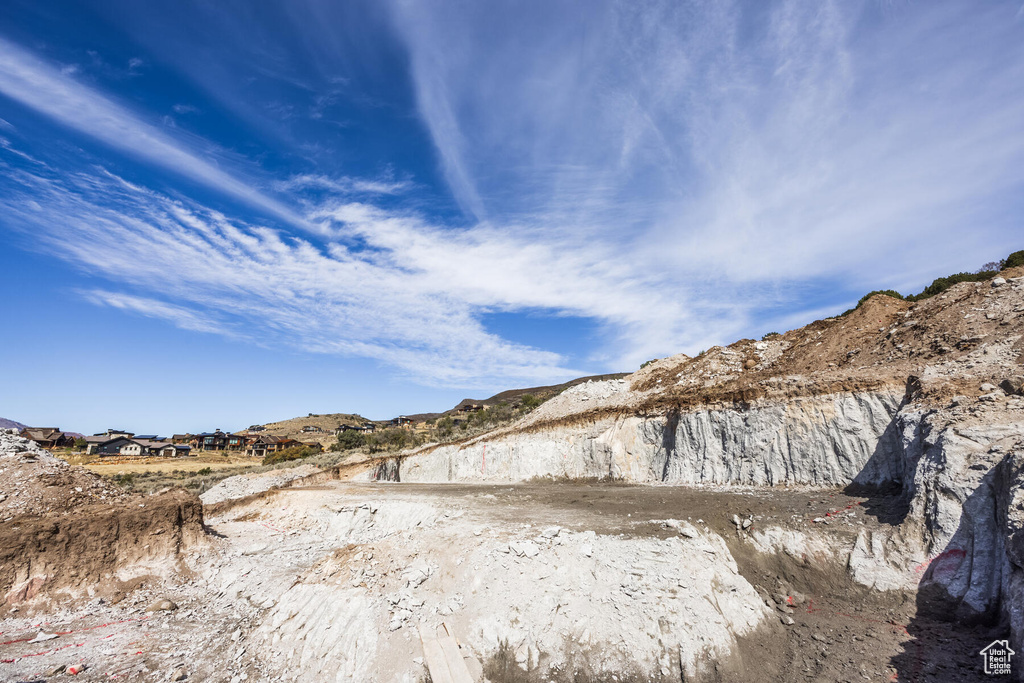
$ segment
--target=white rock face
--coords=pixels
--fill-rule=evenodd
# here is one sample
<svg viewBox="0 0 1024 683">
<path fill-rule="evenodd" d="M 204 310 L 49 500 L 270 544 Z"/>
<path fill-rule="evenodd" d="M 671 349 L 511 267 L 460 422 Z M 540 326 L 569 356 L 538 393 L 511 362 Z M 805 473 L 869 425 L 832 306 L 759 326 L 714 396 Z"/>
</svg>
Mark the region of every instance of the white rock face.
<svg viewBox="0 0 1024 683">
<path fill-rule="evenodd" d="M 847 557 L 849 573 L 858 582 L 879 590 L 916 589 L 933 608 L 968 622 L 1001 617 L 1012 625 L 1015 647 L 1024 647 L 1024 435 L 1024 403 L 1017 396 L 1001 401 L 959 399 L 941 411 L 904 403 L 901 392 L 885 391 L 827 395 L 756 404 L 748 410 L 713 408 L 661 416 L 612 418 L 524 433 L 511 433 L 461 446 L 447 446 L 390 463 L 393 477 L 405 481 L 520 481 L 535 478 L 618 478 L 639 483 L 773 485 L 789 483 L 833 487 L 855 483 L 871 487 L 901 485 L 905 507 L 892 532 L 862 532 L 852 548 L 830 550 Z M 808 539 L 777 532 L 756 532 L 752 540 L 766 552 L 826 552 Z"/>
<path fill-rule="evenodd" d="M 1024 411 L 992 408 L 986 419 L 964 419 L 942 412 L 909 412 L 899 417 L 905 451 L 904 493 L 909 505 L 907 517 L 900 530 L 904 548 L 919 549 L 926 559 L 919 567 L 920 579 L 919 589 L 927 597 L 947 606 L 963 622 L 992 618 L 999 609 L 1021 604 L 1020 576 L 1023 559 L 1020 530 L 1024 515 L 1020 507 L 1022 476 L 1020 463 L 1024 455 Z M 1016 590 L 1016 598 L 1007 600 Z"/>
<path fill-rule="evenodd" d="M 708 409 L 648 418 L 634 417 L 610 418 L 580 426 L 562 427 L 530 433 L 515 433 L 465 446 L 444 446 L 426 454 L 409 456 L 400 464 L 397 476 L 400 481 L 520 481 L 538 477 L 598 478 L 615 477 L 634 482 L 695 483 L 762 485 L 793 483 L 817 485 L 841 485 L 854 481 L 877 485 L 900 475 L 898 435 L 890 427 L 902 397 L 894 392 L 871 393 L 838 394 L 780 402 L 766 402 L 745 411 L 733 409 Z"/>
</svg>

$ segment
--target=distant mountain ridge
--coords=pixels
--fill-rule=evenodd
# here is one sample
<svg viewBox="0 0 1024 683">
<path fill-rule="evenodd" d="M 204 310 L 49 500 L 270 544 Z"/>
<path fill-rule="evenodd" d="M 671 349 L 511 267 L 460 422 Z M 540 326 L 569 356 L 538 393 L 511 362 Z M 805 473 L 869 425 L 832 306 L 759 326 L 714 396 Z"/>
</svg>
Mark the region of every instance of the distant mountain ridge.
<svg viewBox="0 0 1024 683">
<path fill-rule="evenodd" d="M 25 429 L 27 425 L 16 421 L 4 418 L 0 418 L 0 429 L 15 429 L 20 430 Z"/>
</svg>

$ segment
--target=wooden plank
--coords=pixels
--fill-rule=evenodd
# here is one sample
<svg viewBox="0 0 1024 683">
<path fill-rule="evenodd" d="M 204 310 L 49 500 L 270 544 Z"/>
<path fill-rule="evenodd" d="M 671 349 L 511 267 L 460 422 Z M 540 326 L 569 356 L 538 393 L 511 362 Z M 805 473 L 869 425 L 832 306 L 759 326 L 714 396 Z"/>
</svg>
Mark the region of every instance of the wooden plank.
<svg viewBox="0 0 1024 683">
<path fill-rule="evenodd" d="M 447 635 L 439 637 L 438 641 L 445 655 L 453 683 L 475 683 L 469 671 L 455 637 L 451 633 L 446 624 L 444 624 L 443 629 Z"/>
<path fill-rule="evenodd" d="M 426 631 L 422 622 L 419 626 L 419 633 L 425 661 L 433 683 L 455 683 L 450 671 L 445 653 L 434 634 Z"/>
</svg>

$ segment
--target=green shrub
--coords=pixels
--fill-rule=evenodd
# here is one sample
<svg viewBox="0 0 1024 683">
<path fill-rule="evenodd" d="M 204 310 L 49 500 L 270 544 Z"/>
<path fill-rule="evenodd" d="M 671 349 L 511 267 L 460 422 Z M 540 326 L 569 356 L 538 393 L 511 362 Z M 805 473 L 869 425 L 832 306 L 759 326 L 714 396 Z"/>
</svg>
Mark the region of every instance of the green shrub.
<svg viewBox="0 0 1024 683">
<path fill-rule="evenodd" d="M 306 446 L 297 446 L 266 455 L 262 461 L 262 465 L 268 465 L 296 460 L 307 458 L 316 454 L 315 450 Z"/>
<path fill-rule="evenodd" d="M 762 336 L 761 341 L 765 341 L 769 339 L 780 338 L 782 335 L 776 332 L 769 332 Z"/>
<path fill-rule="evenodd" d="M 340 433 L 337 439 L 336 445 L 338 446 L 337 450 L 351 450 L 361 448 L 366 445 L 366 438 L 363 432 L 352 430 L 347 430 Z"/>
<path fill-rule="evenodd" d="M 196 474 L 200 476 L 204 476 L 212 474 L 212 468 L 210 467 L 204 467 L 197 471 Z"/>
<path fill-rule="evenodd" d="M 979 282 L 991 279 L 997 275 L 997 271 L 982 271 L 977 273 L 958 273 L 945 277 L 941 277 L 936 279 L 919 294 L 906 297 L 907 301 L 918 301 L 932 297 L 942 293 L 954 285 L 964 282 Z"/>
<path fill-rule="evenodd" d="M 542 402 L 542 400 L 533 394 L 526 394 L 520 397 L 520 406 L 527 411 L 531 411 L 539 406 Z"/>
<path fill-rule="evenodd" d="M 640 369 L 642 369 L 656 362 L 659 359 L 651 359 L 641 364 Z"/>
<path fill-rule="evenodd" d="M 437 421 L 437 427 L 438 435 L 442 438 L 450 437 L 454 430 L 454 423 L 451 417 L 446 415 Z"/>
<path fill-rule="evenodd" d="M 1005 260 L 1002 265 L 1002 269 L 1006 269 L 1024 265 L 1024 250 L 1011 253 Z"/>
</svg>

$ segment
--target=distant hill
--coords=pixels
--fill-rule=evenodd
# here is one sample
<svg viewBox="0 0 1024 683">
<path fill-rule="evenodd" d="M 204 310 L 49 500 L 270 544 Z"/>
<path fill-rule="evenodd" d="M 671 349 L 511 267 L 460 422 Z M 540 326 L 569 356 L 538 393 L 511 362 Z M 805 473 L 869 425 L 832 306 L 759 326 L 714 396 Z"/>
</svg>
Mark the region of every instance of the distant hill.
<svg viewBox="0 0 1024 683">
<path fill-rule="evenodd" d="M 334 430 L 341 425 L 360 425 L 371 421 L 357 414 L 311 414 L 306 416 L 293 418 L 263 425 L 268 433 L 280 436 L 286 436 L 303 441 L 319 441 L 326 444 L 335 441 Z M 307 426 L 320 427 L 324 432 L 303 432 L 303 428 Z"/>
<path fill-rule="evenodd" d="M 16 421 L 4 418 L 0 418 L 0 429 L 17 429 L 19 430 L 24 429 L 28 426 Z"/>
<path fill-rule="evenodd" d="M 415 421 L 430 420 L 454 413 L 464 406 L 473 404 L 477 405 L 492 406 L 505 402 L 515 405 L 522 396 L 532 395 L 544 401 L 573 386 L 591 381 L 604 381 L 626 377 L 630 373 L 614 373 L 582 377 L 560 384 L 507 390 L 485 399 L 464 399 L 453 408 L 441 413 L 423 413 L 406 416 Z"/>
</svg>

